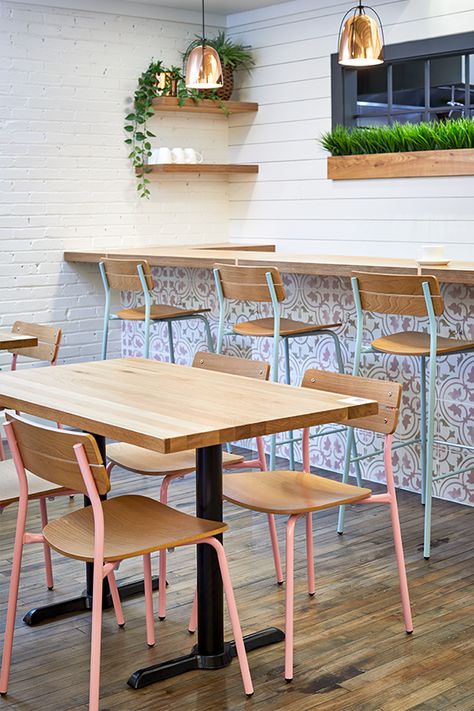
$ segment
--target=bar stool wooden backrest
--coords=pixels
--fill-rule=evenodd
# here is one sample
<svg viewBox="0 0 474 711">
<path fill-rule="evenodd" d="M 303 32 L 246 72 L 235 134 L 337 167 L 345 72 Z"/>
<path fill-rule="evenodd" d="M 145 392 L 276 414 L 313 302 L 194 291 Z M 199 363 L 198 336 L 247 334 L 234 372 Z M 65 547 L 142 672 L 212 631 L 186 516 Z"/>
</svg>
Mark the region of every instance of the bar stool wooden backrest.
<svg viewBox="0 0 474 711">
<path fill-rule="evenodd" d="M 220 287 L 223 298 L 245 301 L 265 302 L 270 303 L 274 301 L 281 302 L 285 299 L 285 292 L 280 273 L 276 267 L 265 267 L 239 266 L 220 264 L 215 264 L 214 271 L 216 282 Z"/>
<path fill-rule="evenodd" d="M 122 291 L 140 291 L 153 290 L 154 286 L 154 281 L 149 263 L 145 260 L 103 258 L 99 264 L 105 287 Z"/>
<path fill-rule="evenodd" d="M 429 309 L 426 297 L 430 296 L 435 316 L 440 316 L 443 312 L 443 300 L 440 293 L 439 283 L 436 277 L 426 275 L 403 275 L 376 273 L 353 272 L 353 283 L 356 299 L 360 299 L 361 310 L 381 313 L 416 316 L 429 316 Z M 428 284 L 429 295 L 428 296 L 423 284 Z"/>
<path fill-rule="evenodd" d="M 34 423 L 7 411 L 6 419 L 11 425 L 14 441 L 9 437 L 9 444 L 13 446 L 12 453 L 16 463 L 19 456 L 24 469 L 47 481 L 68 489 L 77 491 L 86 495 L 90 494 L 80 470 L 79 464 L 75 454 L 74 446 L 79 444 L 83 446 L 99 494 L 106 494 L 110 489 L 110 479 L 102 460 L 96 441 L 92 435 L 55 429 Z M 27 481 L 25 475 L 24 482 L 20 481 L 20 491 Z"/>
<path fill-rule="evenodd" d="M 397 427 L 402 390 L 401 384 L 392 381 L 371 379 L 349 375 L 311 369 L 306 371 L 303 378 L 302 387 L 341 394 L 350 398 L 363 398 L 377 401 L 379 405 L 378 413 L 370 416 L 348 420 L 345 424 L 351 427 L 388 435 L 393 434 Z"/>
<path fill-rule="evenodd" d="M 198 352 L 195 356 L 192 365 L 194 367 L 217 372 L 242 376 L 262 380 L 268 380 L 270 369 L 269 363 L 254 360 L 206 352 Z"/>
<path fill-rule="evenodd" d="M 18 321 L 13 324 L 12 333 L 18 334 L 22 334 L 36 337 L 38 342 L 36 346 L 24 348 L 8 349 L 13 356 L 12 367 L 13 371 L 16 366 L 16 362 L 18 355 L 24 356 L 38 360 L 47 361 L 51 364 L 55 364 L 57 360 L 62 335 L 62 331 L 58 327 Z"/>
</svg>

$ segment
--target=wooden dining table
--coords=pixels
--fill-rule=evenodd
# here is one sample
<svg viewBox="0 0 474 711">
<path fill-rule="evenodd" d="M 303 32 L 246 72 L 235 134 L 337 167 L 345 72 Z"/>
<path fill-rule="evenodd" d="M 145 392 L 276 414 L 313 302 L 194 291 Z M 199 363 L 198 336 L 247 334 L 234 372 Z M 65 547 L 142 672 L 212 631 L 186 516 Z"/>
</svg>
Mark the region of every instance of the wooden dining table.
<svg viewBox="0 0 474 711">
<path fill-rule="evenodd" d="M 21 334 L 16 334 L 12 332 L 0 330 L 0 350 L 8 350 L 12 349 L 33 347 L 38 345 L 38 337 Z"/>
<path fill-rule="evenodd" d="M 331 423 L 343 423 L 349 419 L 376 414 L 379 405 L 374 401 L 290 386 L 150 360 L 128 358 L 57 366 L 53 369 L 34 369 L 2 374 L 0 381 L 0 405 L 50 420 L 94 434 L 105 458 L 105 438 L 111 438 L 164 453 L 196 449 L 196 515 L 207 519 L 222 520 L 222 444 L 294 429 Z M 198 638 L 196 646 L 186 656 L 165 661 L 133 672 L 127 682 L 135 689 L 194 669 L 217 669 L 229 664 L 236 653 L 235 644 L 224 640 L 223 607 L 223 591 L 216 555 L 211 546 L 197 546 Z M 91 564 L 86 564 L 86 592 L 77 598 L 35 609 L 27 622 L 34 623 L 60 614 L 89 608 L 92 589 Z M 245 636 L 247 651 L 284 640 L 284 633 L 274 626 Z"/>
</svg>

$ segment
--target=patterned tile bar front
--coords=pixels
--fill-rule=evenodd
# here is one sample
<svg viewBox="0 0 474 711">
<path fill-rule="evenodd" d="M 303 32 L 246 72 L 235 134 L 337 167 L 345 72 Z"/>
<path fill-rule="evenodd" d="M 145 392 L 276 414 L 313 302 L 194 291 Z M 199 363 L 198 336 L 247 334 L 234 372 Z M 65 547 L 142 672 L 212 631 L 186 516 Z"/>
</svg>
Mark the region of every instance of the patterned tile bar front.
<svg viewBox="0 0 474 711">
<path fill-rule="evenodd" d="M 347 371 L 352 367 L 355 332 L 355 311 L 349 278 L 288 273 L 283 276 L 287 295 L 282 316 L 299 320 L 323 322 L 340 321 L 344 324 L 339 332 Z M 436 439 L 474 444 L 474 353 L 465 356 L 455 355 L 439 360 L 437 387 Z M 205 306 L 211 308 L 210 320 L 213 333 L 217 331 L 217 302 L 211 270 L 171 267 L 154 268 L 157 301 L 188 307 Z M 403 384 L 402 412 L 398 433 L 400 439 L 410 439 L 417 435 L 419 420 L 419 363 L 417 359 L 392 356 L 365 356 L 363 375 L 376 378 L 387 377 Z M 474 284 L 449 283 L 441 285 L 446 309 L 440 325 L 440 336 L 474 338 Z M 292 383 L 298 384 L 306 368 L 315 367 L 336 370 L 334 353 L 330 339 L 301 338 L 291 340 Z M 470 453 L 473 469 L 457 477 L 448 477 L 436 483 L 435 493 L 438 497 L 474 506 L 474 454 Z M 394 466 L 398 484 L 402 488 L 419 491 L 421 482 L 418 446 L 395 449 Z M 189 364 L 198 349 L 205 349 L 205 339 L 201 324 L 191 322 L 174 325 L 177 363 Z M 336 471 L 342 471 L 345 439 L 340 435 L 329 435 L 314 441 L 311 464 Z M 409 317 L 377 315 L 367 319 L 366 343 L 385 333 L 427 327 L 426 321 Z M 226 338 L 224 353 L 249 358 L 271 360 L 271 343 L 264 339 L 246 339 L 236 336 Z M 453 471 L 468 463 L 466 451 L 437 445 L 435 453 L 435 476 Z M 143 347 L 142 324 L 128 322 L 123 324 L 123 355 L 140 355 Z M 269 315 L 263 305 L 235 303 L 229 311 L 229 321 Z M 154 326 L 151 344 L 151 357 L 161 359 L 169 358 L 165 326 Z M 364 462 L 364 476 L 369 480 L 381 480 L 382 469 L 378 458 Z M 375 435 L 360 433 L 360 455 L 373 448 Z M 123 294 L 124 306 L 135 306 L 134 295 Z M 301 450 L 297 447 L 298 460 L 301 461 Z M 281 362 L 280 373 L 285 372 Z M 283 446 L 279 453 L 286 454 Z"/>
</svg>

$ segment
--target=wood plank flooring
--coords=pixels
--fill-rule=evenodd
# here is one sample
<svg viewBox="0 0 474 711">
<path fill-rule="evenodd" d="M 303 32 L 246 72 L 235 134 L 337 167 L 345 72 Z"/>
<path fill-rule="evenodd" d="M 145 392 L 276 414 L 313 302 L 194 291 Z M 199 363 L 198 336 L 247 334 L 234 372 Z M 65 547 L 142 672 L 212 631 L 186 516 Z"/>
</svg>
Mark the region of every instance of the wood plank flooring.
<svg viewBox="0 0 474 711">
<path fill-rule="evenodd" d="M 102 711 L 226 711 L 310 711 L 474 711 L 474 510 L 442 501 L 434 501 L 432 561 L 422 560 L 422 509 L 417 494 L 398 492 L 415 626 L 412 637 L 404 633 L 388 512 L 385 507 L 355 507 L 348 511 L 346 533 L 341 537 L 335 533 L 337 511 L 322 512 L 315 520 L 317 594 L 309 599 L 305 589 L 304 524 L 299 524 L 296 537 L 295 680 L 287 685 L 283 678 L 283 648 L 281 644 L 250 653 L 249 657 L 256 693 L 249 701 L 243 694 L 237 662 L 219 672 L 193 672 L 135 692 L 125 684 L 130 673 L 140 667 L 188 652 L 194 640 L 186 630 L 193 596 L 195 552 L 192 548 L 176 551 L 169 556 L 168 617 L 162 622 L 156 621 L 157 645 L 153 650 L 146 647 L 143 597 L 124 601 L 125 629 L 118 629 L 111 611 L 104 613 L 101 700 Z M 29 546 L 25 554 L 9 696 L 0 699 L 0 711 L 58 711 L 87 710 L 89 642 L 89 622 L 87 614 L 68 617 L 34 629 L 22 624 L 20 614 L 33 606 L 71 596 L 83 589 L 83 565 L 54 556 L 56 588 L 53 592 L 46 591 L 40 546 Z M 226 536 L 226 545 L 244 634 L 268 625 L 284 626 L 284 590 L 274 583 L 271 549 L 264 516 L 225 505 L 225 517 L 232 529 Z M 0 634 L 3 632 L 16 510 L 11 506 L 0 517 Z M 113 470 L 113 493 L 140 492 L 157 496 L 159 481 Z M 193 512 L 194 477 L 170 485 L 170 503 L 183 510 Z M 51 518 L 81 505 L 80 496 L 74 502 L 64 499 L 49 503 Z M 126 581 L 140 575 L 140 560 L 124 563 L 117 577 Z M 30 530 L 39 530 L 38 506 L 32 503 L 29 516 Z M 284 538 L 284 517 L 278 520 L 282 553 Z"/>
</svg>

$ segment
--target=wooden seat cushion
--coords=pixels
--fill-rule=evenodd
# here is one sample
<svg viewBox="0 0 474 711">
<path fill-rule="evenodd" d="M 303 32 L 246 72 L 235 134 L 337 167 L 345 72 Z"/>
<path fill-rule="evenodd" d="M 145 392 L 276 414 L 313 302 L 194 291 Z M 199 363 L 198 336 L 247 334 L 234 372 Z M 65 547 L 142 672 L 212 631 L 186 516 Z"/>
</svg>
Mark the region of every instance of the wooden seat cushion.
<svg viewBox="0 0 474 711">
<path fill-rule="evenodd" d="M 105 530 L 104 560 L 111 562 L 189 543 L 223 532 L 228 528 L 226 524 L 197 518 L 171 508 L 153 499 L 143 496 L 127 495 L 109 499 L 103 503 Z M 48 543 L 56 551 L 68 557 L 84 561 L 92 561 L 94 548 L 94 524 L 92 507 L 85 507 L 48 523 L 43 532 Z"/>
<path fill-rule="evenodd" d="M 356 502 L 371 496 L 371 490 L 335 481 L 311 474 L 300 472 L 279 470 L 268 472 L 251 472 L 237 473 L 224 477 L 223 492 L 224 498 L 230 502 L 249 509 L 267 513 L 282 514 L 295 514 L 308 512 Z"/>
<path fill-rule="evenodd" d="M 152 305 L 151 310 L 151 320 L 158 320 L 182 317 L 205 313 L 211 310 L 207 308 L 185 309 L 168 305 L 163 305 Z M 143 321 L 145 317 L 145 306 L 123 309 L 115 313 L 117 317 L 124 320 L 132 320 Z"/>
<path fill-rule="evenodd" d="M 0 507 L 6 506 L 19 500 L 20 491 L 18 477 L 13 460 L 8 460 L 0 461 Z M 27 471 L 28 489 L 30 499 L 39 498 L 46 495 L 51 496 L 58 494 L 66 493 L 66 489 L 55 484 L 47 481 Z"/>
<path fill-rule="evenodd" d="M 384 336 L 372 342 L 373 348 L 381 352 L 399 355 L 416 356 L 429 355 L 430 349 L 430 337 L 428 333 L 407 331 Z M 474 341 L 462 340 L 451 338 L 437 337 L 437 354 L 441 355 L 445 354 L 454 353 L 465 350 L 474 349 Z"/>
<path fill-rule="evenodd" d="M 232 326 L 235 333 L 246 336 L 259 337 L 273 337 L 274 331 L 274 319 L 270 317 L 237 323 Z M 280 321 L 280 332 L 281 336 L 287 336 L 297 334 L 303 334 L 315 331 L 340 327 L 341 323 L 323 324 L 316 324 L 300 322 L 290 319 L 282 318 Z"/>
<path fill-rule="evenodd" d="M 126 443 L 114 443 L 107 446 L 107 459 L 127 470 L 147 475 L 184 474 L 196 471 L 196 454 L 194 449 L 170 454 L 163 454 Z M 242 456 L 228 453 L 223 451 L 223 467 L 228 466 L 245 461 Z"/>
</svg>

